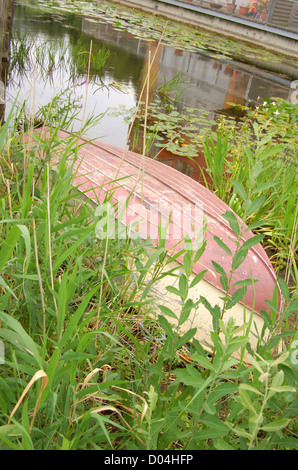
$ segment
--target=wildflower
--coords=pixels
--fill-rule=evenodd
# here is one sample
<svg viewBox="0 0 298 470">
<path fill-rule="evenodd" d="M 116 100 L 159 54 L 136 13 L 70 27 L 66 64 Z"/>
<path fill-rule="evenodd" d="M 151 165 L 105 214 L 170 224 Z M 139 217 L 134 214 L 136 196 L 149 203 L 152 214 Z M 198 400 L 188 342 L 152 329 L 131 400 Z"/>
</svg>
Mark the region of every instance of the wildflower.
<svg viewBox="0 0 298 470">
<path fill-rule="evenodd" d="M 280 114 L 278 110 L 277 109 L 274 113 L 275 115 L 279 115 Z"/>
</svg>

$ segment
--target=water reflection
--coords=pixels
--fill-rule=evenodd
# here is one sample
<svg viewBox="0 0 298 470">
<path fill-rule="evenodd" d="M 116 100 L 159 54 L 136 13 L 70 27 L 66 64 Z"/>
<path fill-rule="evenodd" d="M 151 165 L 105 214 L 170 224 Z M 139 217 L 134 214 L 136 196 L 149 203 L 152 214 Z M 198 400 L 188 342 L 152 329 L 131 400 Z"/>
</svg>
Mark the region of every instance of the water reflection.
<svg viewBox="0 0 298 470">
<path fill-rule="evenodd" d="M 8 62 L 9 52 L 9 48 L 10 32 L 12 24 L 13 8 L 13 3 L 9 0 L 0 0 L 0 121 L 3 119 L 5 111 L 5 89 L 7 81 Z"/>
<path fill-rule="evenodd" d="M 82 118 L 86 101 L 86 115 L 105 113 L 98 126 L 91 130 L 89 136 L 120 147 L 126 146 L 129 125 L 120 116 L 116 117 L 104 112 L 109 108 L 120 107 L 131 109 L 136 105 L 142 85 L 142 78 L 146 72 L 148 57 L 155 57 L 150 84 L 149 100 L 153 100 L 157 89 L 178 74 L 183 74 L 185 80 L 193 85 L 185 89 L 179 103 L 179 109 L 186 107 L 198 108 L 198 115 L 203 111 L 209 112 L 209 118 L 215 119 L 220 113 L 231 114 L 231 103 L 238 103 L 244 105 L 261 98 L 274 96 L 289 99 L 290 83 L 256 68 L 234 63 L 226 59 L 220 61 L 201 53 L 194 53 L 164 45 L 157 47 L 156 41 L 143 41 L 122 30 L 118 30 L 110 24 L 99 22 L 90 17 L 79 18 L 72 14 L 65 17 L 48 15 L 33 18 L 30 9 L 18 5 L 15 11 L 13 30 L 14 35 L 25 35 L 32 38 L 36 44 L 46 41 L 57 41 L 66 49 L 60 66 L 52 70 L 51 75 L 44 76 L 35 69 L 35 74 L 29 73 L 17 74 L 17 70 L 12 70 L 8 91 L 11 101 L 21 88 L 23 97 L 29 96 L 34 85 L 35 109 L 45 104 L 60 90 L 71 84 L 73 97 L 82 101 L 82 110 L 78 118 Z M 71 76 L 70 65 L 74 59 L 71 53 L 80 39 L 84 41 L 92 39 L 94 50 L 106 46 L 111 51 L 104 70 L 100 77 L 93 73 L 88 88 L 80 76 L 79 82 Z M 186 158 L 164 152 L 158 157 L 167 164 L 171 165 L 195 178 L 198 178 L 198 169 L 202 156 L 197 156 L 197 162 L 193 163 Z M 124 87 L 125 91 L 121 93 L 117 87 L 107 86 L 112 83 Z"/>
</svg>

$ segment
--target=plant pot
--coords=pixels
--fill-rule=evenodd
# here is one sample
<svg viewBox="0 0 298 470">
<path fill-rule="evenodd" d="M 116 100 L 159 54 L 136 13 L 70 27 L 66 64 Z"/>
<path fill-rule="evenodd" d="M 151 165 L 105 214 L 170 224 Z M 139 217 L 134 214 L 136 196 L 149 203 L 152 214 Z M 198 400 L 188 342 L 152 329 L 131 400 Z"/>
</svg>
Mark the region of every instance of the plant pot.
<svg viewBox="0 0 298 470">
<path fill-rule="evenodd" d="M 231 12 L 232 3 L 227 3 L 227 11 L 230 12 Z M 235 11 L 237 6 L 235 3 L 233 10 L 234 13 Z"/>
<path fill-rule="evenodd" d="M 261 12 L 261 18 L 262 22 L 265 22 L 266 21 L 267 13 L 268 12 L 265 11 Z"/>
<path fill-rule="evenodd" d="M 239 12 L 241 16 L 248 16 L 249 11 L 249 7 L 244 6 L 240 6 L 239 8 Z"/>
</svg>

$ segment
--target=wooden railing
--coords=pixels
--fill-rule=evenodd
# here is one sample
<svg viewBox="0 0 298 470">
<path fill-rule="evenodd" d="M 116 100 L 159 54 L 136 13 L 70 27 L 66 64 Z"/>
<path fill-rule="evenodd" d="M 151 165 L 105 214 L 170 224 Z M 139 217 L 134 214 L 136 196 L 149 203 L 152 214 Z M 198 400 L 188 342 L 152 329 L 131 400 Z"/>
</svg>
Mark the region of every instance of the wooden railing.
<svg viewBox="0 0 298 470">
<path fill-rule="evenodd" d="M 257 23 L 266 24 L 278 27 L 282 29 L 298 32 L 298 0 L 271 0 L 266 10 L 260 7 L 265 2 L 259 0 L 259 6 L 256 16 L 249 12 L 246 18 Z M 239 17 L 241 16 L 238 4 L 243 3 L 236 0 L 179 0 L 183 3 L 190 5 L 190 4 L 201 7 Z"/>
</svg>

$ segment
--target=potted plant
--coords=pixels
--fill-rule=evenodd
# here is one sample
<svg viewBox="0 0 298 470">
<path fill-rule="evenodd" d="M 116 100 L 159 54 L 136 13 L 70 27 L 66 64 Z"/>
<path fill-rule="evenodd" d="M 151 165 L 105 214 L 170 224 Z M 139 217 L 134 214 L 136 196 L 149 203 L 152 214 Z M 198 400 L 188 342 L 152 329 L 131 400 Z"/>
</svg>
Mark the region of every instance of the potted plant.
<svg viewBox="0 0 298 470">
<path fill-rule="evenodd" d="M 248 0 L 246 0 L 240 3 L 242 4 L 239 7 L 239 14 L 242 16 L 246 16 L 244 17 L 248 16 L 249 10 L 249 5 L 250 1 Z"/>
<path fill-rule="evenodd" d="M 261 10 L 261 18 L 262 22 L 265 22 L 266 20 L 268 10 L 270 2 L 270 0 L 259 0 L 259 6 L 258 8 L 260 12 Z"/>
<path fill-rule="evenodd" d="M 261 13 L 261 18 L 262 22 L 265 22 L 266 20 L 267 15 L 267 11 L 265 10 L 264 9 Z"/>
</svg>

